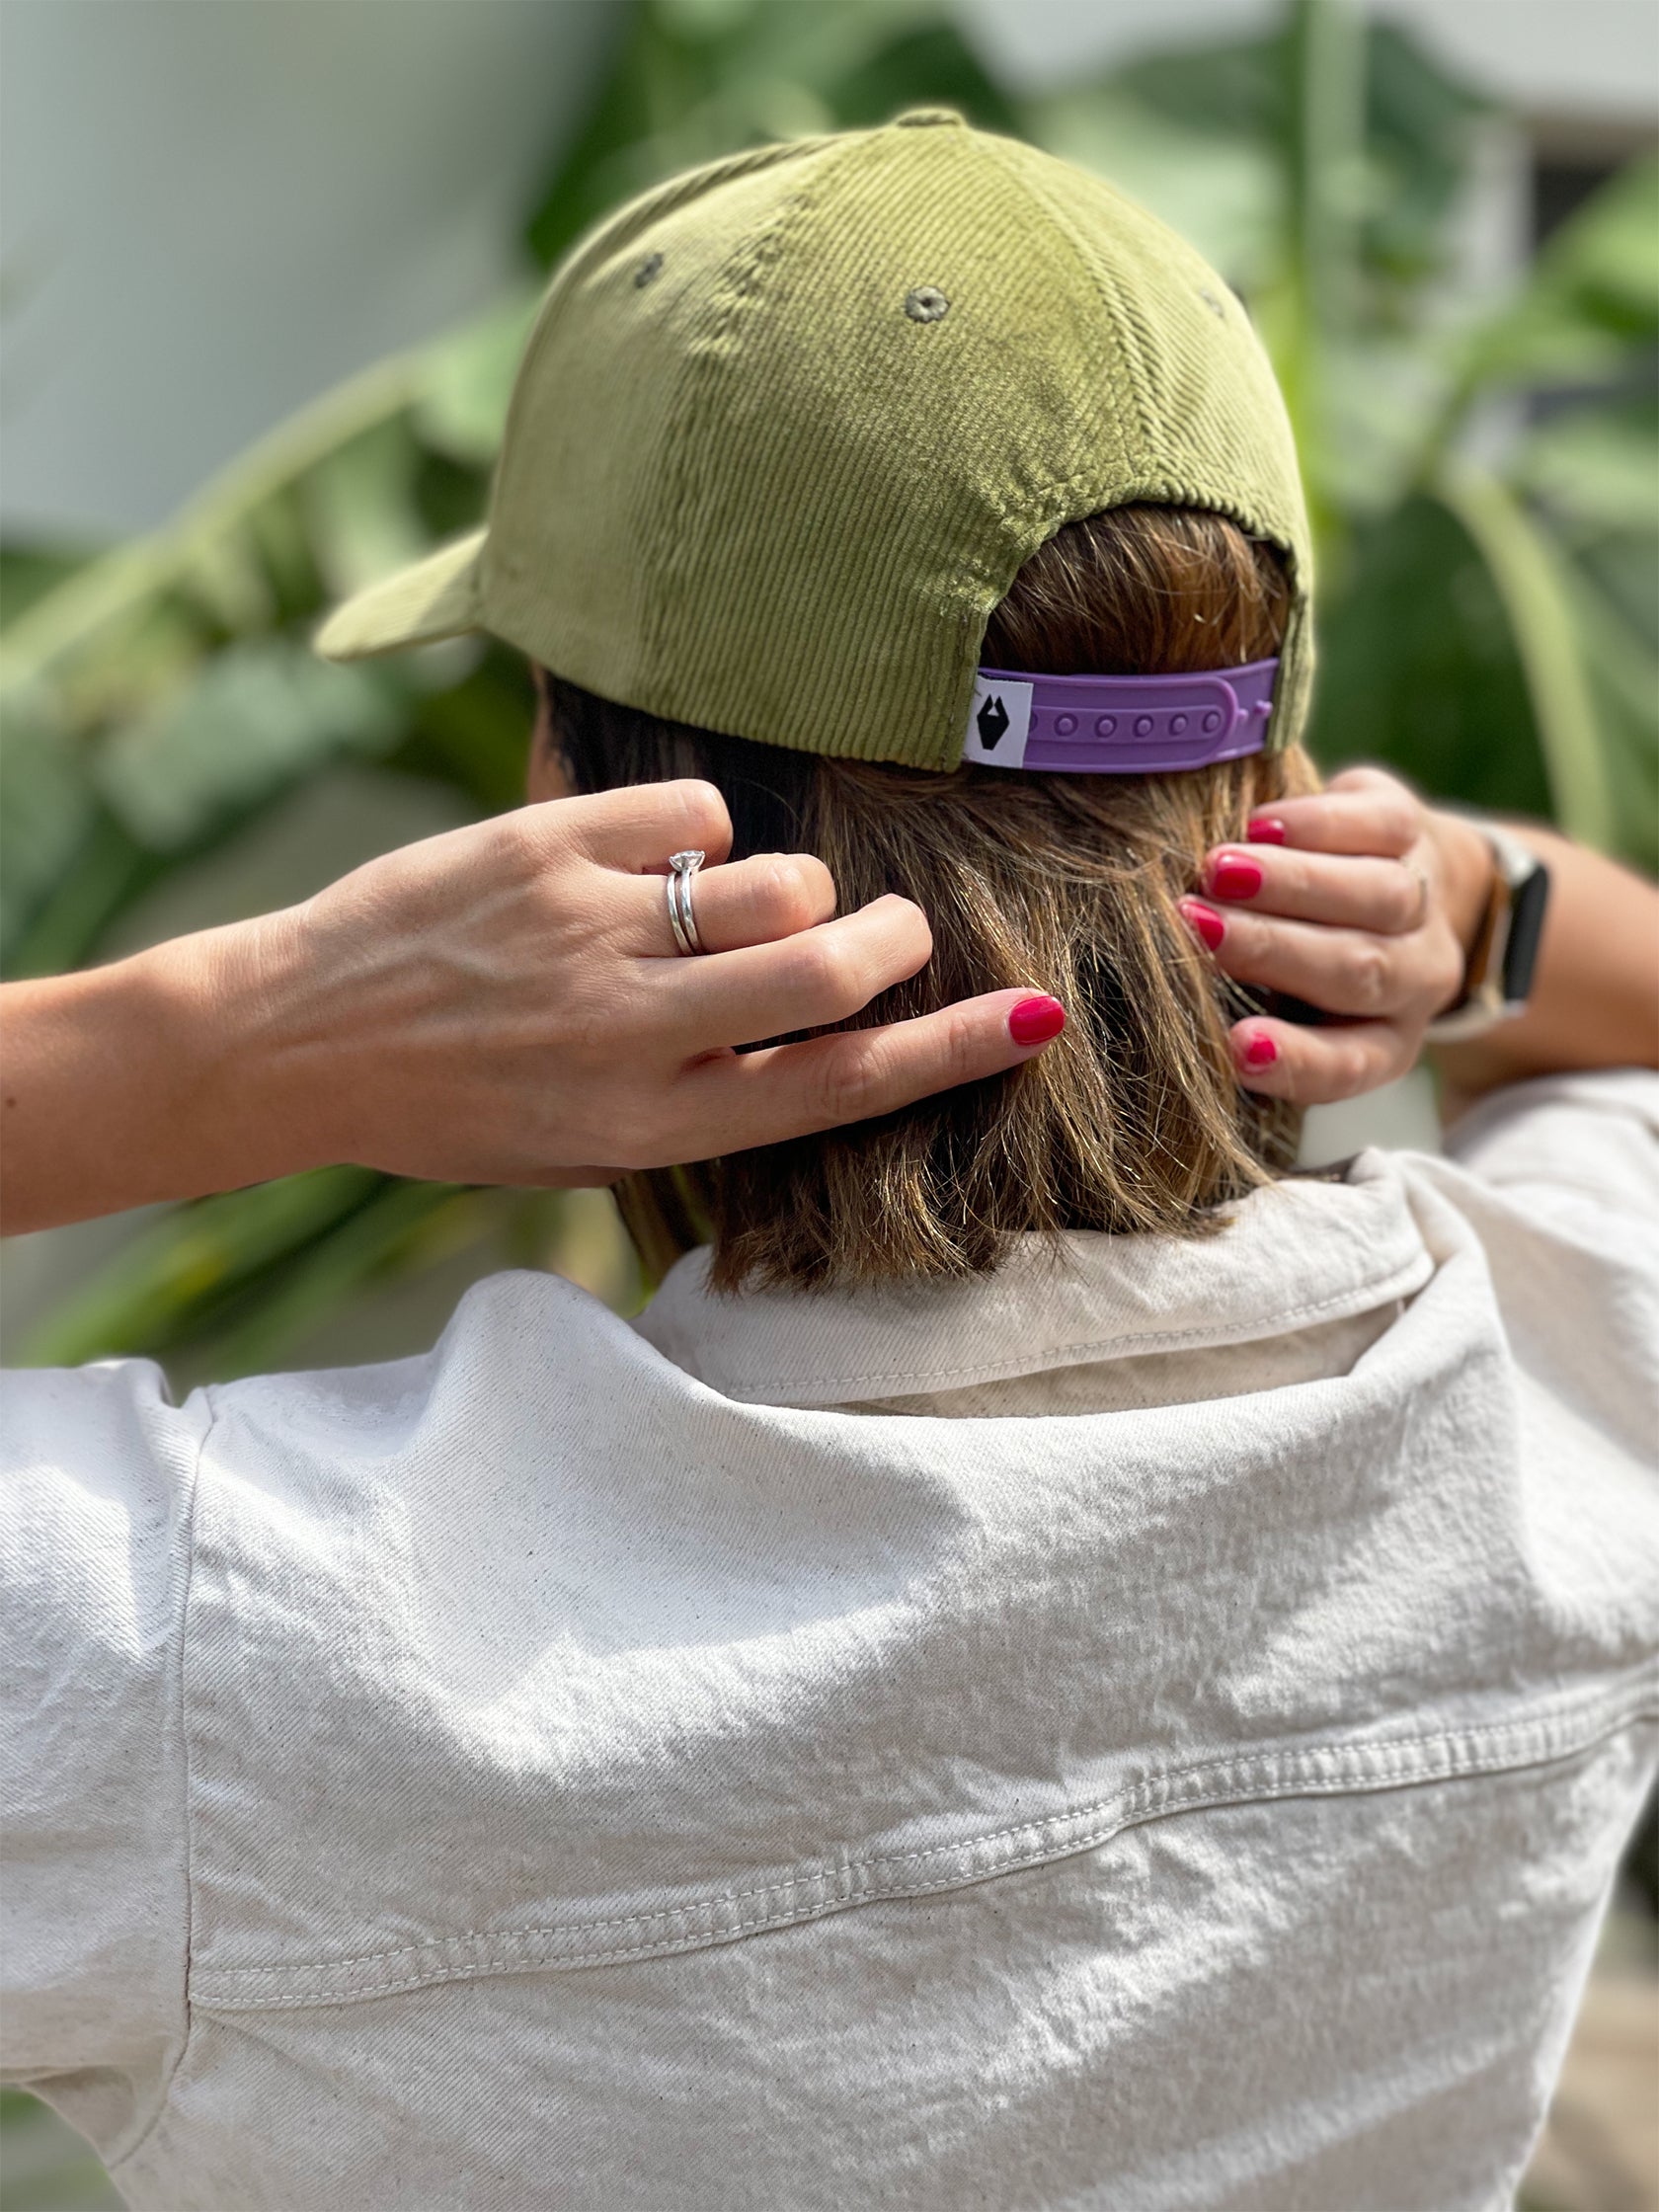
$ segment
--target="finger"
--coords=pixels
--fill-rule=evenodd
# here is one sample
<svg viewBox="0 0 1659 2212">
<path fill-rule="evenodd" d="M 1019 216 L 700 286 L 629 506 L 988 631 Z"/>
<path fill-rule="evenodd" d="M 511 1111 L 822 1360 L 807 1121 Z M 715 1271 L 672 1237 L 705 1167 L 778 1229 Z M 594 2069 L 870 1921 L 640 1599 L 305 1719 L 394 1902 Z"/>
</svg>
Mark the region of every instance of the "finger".
<svg viewBox="0 0 1659 2212">
<path fill-rule="evenodd" d="M 693 909 L 699 940 L 707 953 L 720 953 L 768 943 L 801 933 L 832 918 L 837 904 L 833 880 L 824 862 L 807 854 L 762 854 L 716 868 L 703 868 L 690 879 Z M 636 926 L 639 949 L 653 954 L 679 956 L 667 909 L 667 877 L 653 877 L 622 887 L 637 907 Z"/>
<path fill-rule="evenodd" d="M 1395 1025 L 1379 1021 L 1358 1022 L 1327 1028 L 1308 1028 L 1258 1015 L 1234 1025 L 1228 1037 L 1239 1084 L 1256 1094 L 1282 1098 L 1302 1106 L 1332 1103 L 1361 1095 L 1405 1073 L 1415 1058 L 1410 1041 Z"/>
<path fill-rule="evenodd" d="M 745 1149 L 894 1112 L 923 1096 L 994 1074 L 1036 1056 L 1064 1027 L 1064 1013 L 1055 1000 L 1026 990 L 1001 990 L 882 1028 L 846 1032 L 700 1064 L 681 1076 L 678 1102 L 692 1148 L 673 1155 L 685 1160 Z"/>
<path fill-rule="evenodd" d="M 1235 908 L 1222 911 L 1199 900 L 1181 900 L 1181 912 L 1224 973 L 1239 983 L 1296 996 L 1329 1013 L 1359 1017 L 1384 1016 L 1407 1008 L 1423 995 L 1431 962 L 1418 956 L 1418 940 L 1260 915 Z"/>
<path fill-rule="evenodd" d="M 671 853 L 687 849 L 703 851 L 709 863 L 723 862 L 732 844 L 732 826 L 724 798 L 712 783 L 688 778 L 666 782 L 624 786 L 602 793 L 547 802 L 524 812 L 545 817 L 548 829 L 599 863 L 634 873 L 666 872 Z"/>
<path fill-rule="evenodd" d="M 1278 801 L 1257 810 L 1250 818 L 1245 839 L 1252 844 L 1282 844 L 1305 850 L 1403 858 L 1424 832 L 1424 810 L 1411 792 L 1394 778 L 1376 769 L 1347 770 L 1320 794 Z"/>
<path fill-rule="evenodd" d="M 845 1020 L 891 985 L 914 975 L 931 955 L 931 934 L 922 911 L 909 901 L 891 894 L 854 912 L 778 942 L 732 951 L 716 958 L 678 961 L 665 976 L 670 998 L 666 1019 L 688 1053 L 754 1042 Z"/>
<path fill-rule="evenodd" d="M 1205 859 L 1204 886 L 1216 899 L 1248 904 L 1252 911 L 1349 926 L 1384 934 L 1397 934 L 1419 927 L 1428 913 L 1429 898 L 1427 879 L 1413 864 L 1400 859 L 1229 845 L 1216 848 Z"/>
</svg>

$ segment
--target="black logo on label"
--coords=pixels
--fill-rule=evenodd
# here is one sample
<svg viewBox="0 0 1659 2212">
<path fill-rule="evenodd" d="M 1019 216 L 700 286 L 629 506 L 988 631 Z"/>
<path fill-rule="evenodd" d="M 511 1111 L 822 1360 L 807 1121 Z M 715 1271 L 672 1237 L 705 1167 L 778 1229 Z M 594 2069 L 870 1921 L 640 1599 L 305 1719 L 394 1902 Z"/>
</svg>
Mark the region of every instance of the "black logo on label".
<svg viewBox="0 0 1659 2212">
<path fill-rule="evenodd" d="M 980 709 L 976 721 L 982 745 L 988 750 L 993 750 L 1009 726 L 1010 718 L 999 696 L 987 697 Z"/>
</svg>

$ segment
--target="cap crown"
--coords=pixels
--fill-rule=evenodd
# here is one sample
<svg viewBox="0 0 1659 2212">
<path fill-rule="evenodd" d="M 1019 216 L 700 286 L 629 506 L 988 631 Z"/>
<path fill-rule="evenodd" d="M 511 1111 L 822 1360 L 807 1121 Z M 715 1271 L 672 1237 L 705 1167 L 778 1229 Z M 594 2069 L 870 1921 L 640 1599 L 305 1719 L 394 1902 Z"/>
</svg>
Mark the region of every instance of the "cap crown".
<svg viewBox="0 0 1659 2212">
<path fill-rule="evenodd" d="M 518 373 L 477 581 L 482 624 L 588 689 L 663 716 L 785 747 L 946 769 L 959 762 L 985 623 L 1027 558 L 1064 522 L 1136 500 L 1223 511 L 1289 556 L 1295 599 L 1269 745 L 1282 745 L 1301 727 L 1309 669 L 1307 529 L 1291 433 L 1270 366 L 1239 303 L 1184 241 L 1106 184 L 1031 148 L 925 112 L 880 129 L 766 147 L 678 178 L 631 203 L 578 246 L 556 274 Z"/>
</svg>

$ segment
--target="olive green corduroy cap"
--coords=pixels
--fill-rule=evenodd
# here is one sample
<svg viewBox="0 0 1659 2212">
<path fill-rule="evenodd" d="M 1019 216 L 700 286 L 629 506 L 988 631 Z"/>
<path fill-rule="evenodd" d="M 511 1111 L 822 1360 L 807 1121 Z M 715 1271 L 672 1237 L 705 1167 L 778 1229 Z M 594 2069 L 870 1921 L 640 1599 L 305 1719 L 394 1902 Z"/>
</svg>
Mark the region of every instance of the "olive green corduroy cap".
<svg viewBox="0 0 1659 2212">
<path fill-rule="evenodd" d="M 336 660 L 485 630 L 592 692 L 671 719 L 788 748 L 949 770 L 960 762 L 985 623 L 1027 558 L 1065 522 L 1134 501 L 1188 505 L 1224 513 L 1288 556 L 1295 596 L 1267 745 L 1282 747 L 1301 732 L 1310 673 L 1310 545 L 1290 428 L 1268 361 L 1237 300 L 1184 241 L 1103 182 L 1021 143 L 970 130 L 954 114 L 925 110 L 885 127 L 761 148 L 673 179 L 619 211 L 578 245 L 555 273 L 517 374 L 486 528 L 349 601 L 322 627 L 317 649 Z"/>
</svg>

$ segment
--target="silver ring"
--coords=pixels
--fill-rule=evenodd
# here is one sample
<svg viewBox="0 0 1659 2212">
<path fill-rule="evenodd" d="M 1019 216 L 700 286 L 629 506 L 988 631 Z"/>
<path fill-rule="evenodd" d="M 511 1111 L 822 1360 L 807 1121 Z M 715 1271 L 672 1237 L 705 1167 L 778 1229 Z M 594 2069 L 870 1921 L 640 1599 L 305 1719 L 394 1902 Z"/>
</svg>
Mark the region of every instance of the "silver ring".
<svg viewBox="0 0 1659 2212">
<path fill-rule="evenodd" d="M 673 853 L 669 860 L 670 874 L 666 880 L 669 919 L 678 953 L 682 955 L 702 954 L 706 949 L 701 942 L 695 921 L 692 895 L 692 878 L 705 862 L 705 851 L 688 849 Z"/>
</svg>

